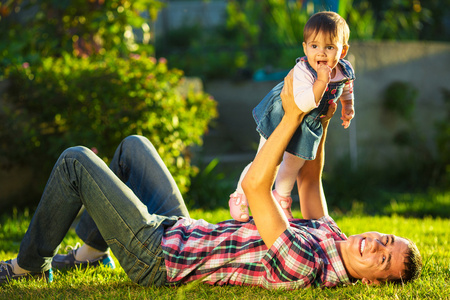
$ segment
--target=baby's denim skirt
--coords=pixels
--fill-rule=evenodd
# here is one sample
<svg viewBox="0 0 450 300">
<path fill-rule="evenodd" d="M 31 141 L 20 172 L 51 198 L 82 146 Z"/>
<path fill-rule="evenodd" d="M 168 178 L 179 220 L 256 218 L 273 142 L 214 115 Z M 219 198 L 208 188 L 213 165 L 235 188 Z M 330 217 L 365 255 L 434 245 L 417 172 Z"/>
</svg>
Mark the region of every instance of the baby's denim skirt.
<svg viewBox="0 0 450 300">
<path fill-rule="evenodd" d="M 342 93 L 342 83 L 329 83 L 328 89 L 333 91 L 333 94 L 326 92 L 318 107 L 309 112 L 304 118 L 301 124 L 297 129 L 290 141 L 286 149 L 287 152 L 306 160 L 314 160 L 316 156 L 317 151 L 323 132 L 323 127 L 320 118 L 321 115 L 326 114 L 329 106 L 328 101 L 331 100 L 336 101 Z M 281 82 L 275 86 L 253 110 L 253 116 L 257 125 L 256 129 L 258 133 L 266 139 L 271 135 L 280 122 L 284 115 L 284 111 L 280 94 L 285 82 Z"/>
</svg>

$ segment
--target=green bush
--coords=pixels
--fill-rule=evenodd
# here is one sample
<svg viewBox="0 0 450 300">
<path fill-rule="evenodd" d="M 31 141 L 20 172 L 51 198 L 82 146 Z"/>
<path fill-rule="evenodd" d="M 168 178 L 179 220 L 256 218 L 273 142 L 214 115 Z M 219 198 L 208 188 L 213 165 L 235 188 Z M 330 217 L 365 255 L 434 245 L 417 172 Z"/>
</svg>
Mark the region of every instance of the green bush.
<svg viewBox="0 0 450 300">
<path fill-rule="evenodd" d="M 219 163 L 219 159 L 216 158 L 207 164 L 200 163 L 199 168 L 202 170 L 192 179 L 191 188 L 187 194 L 185 199 L 189 208 L 213 209 L 219 207 L 228 207 L 228 200 L 231 193 L 236 187 L 236 181 L 227 176 L 224 172 L 220 171 L 218 167 Z"/>
<path fill-rule="evenodd" d="M 202 136 L 207 129 L 208 122 L 217 116 L 216 103 L 207 93 L 189 91 L 183 96 L 177 88 L 183 79 L 182 71 L 175 69 L 168 69 L 165 59 L 158 60 L 144 55 L 124 58 L 109 54 L 101 60 L 92 58 L 75 58 L 69 55 L 58 58 L 45 58 L 40 65 L 11 65 L 4 72 L 8 86 L 4 95 L 0 115 L 0 156 L 11 162 L 32 165 L 38 170 L 47 170 L 40 173 L 46 178 L 49 173 L 49 168 L 65 148 L 80 144 L 97 149 L 100 156 L 106 161 L 111 158 L 116 147 L 123 138 L 132 134 L 140 134 L 146 136 L 154 143 L 163 159 L 173 174 L 182 192 L 186 192 L 190 183 L 190 178 L 197 170 L 190 165 L 189 146 L 202 143 Z M 49 163 L 43 167 L 43 162 Z"/>
<path fill-rule="evenodd" d="M 448 121 L 450 117 L 450 90 L 442 89 L 444 104 L 443 109 L 444 117 L 437 122 L 434 131 L 431 135 L 433 139 L 426 139 L 421 129 L 421 123 L 412 116 L 417 115 L 415 102 L 417 95 L 416 87 L 404 82 L 394 82 L 386 88 L 383 108 L 389 112 L 395 114 L 394 118 L 403 120 L 405 128 L 393 133 L 393 144 L 401 155 L 386 158 L 387 168 L 367 160 L 359 164 L 357 171 L 347 167 L 351 164 L 350 157 L 343 157 L 332 170 L 324 172 L 323 180 L 329 206 L 333 210 L 339 209 L 343 212 L 347 213 L 358 208 L 365 213 L 375 214 L 382 213 L 394 213 L 406 216 L 422 217 L 427 215 L 444 217 L 449 215 L 450 205 L 449 191 L 450 181 L 450 126 Z"/>
<path fill-rule="evenodd" d="M 163 53 L 174 66 L 182 66 L 186 74 L 211 78 L 231 78 L 236 79 L 249 78 L 255 70 L 265 68 L 268 72 L 291 69 L 296 58 L 303 55 L 303 29 L 310 16 L 315 12 L 329 9 L 323 1 L 257 0 L 240 1 L 236 0 L 228 0 L 227 5 L 227 22 L 217 28 L 201 28 L 197 26 L 184 26 L 167 33 L 155 45 L 156 53 Z M 389 1 L 367 0 L 339 0 L 338 13 L 345 18 L 350 28 L 350 45 L 352 41 L 371 40 L 448 40 L 449 35 L 445 28 L 448 9 L 443 7 L 436 1 Z"/>
<path fill-rule="evenodd" d="M 200 28 L 196 26 L 185 26 L 167 33 L 155 46 L 157 53 L 164 53 L 172 65 L 179 66 L 190 75 L 201 76 L 205 78 L 232 78 L 237 79 L 248 78 L 254 70 L 265 67 L 284 68 L 292 67 L 297 57 L 302 56 L 303 51 L 301 45 L 303 27 L 313 9 L 303 10 L 301 2 L 295 1 L 239 1 L 233 0 L 227 2 L 227 24 L 213 28 Z"/>
<path fill-rule="evenodd" d="M 418 89 L 414 87 L 411 83 L 400 81 L 394 81 L 388 86 L 384 92 L 383 103 L 383 108 L 388 111 L 389 111 L 406 120 L 411 120 L 416 104 L 416 100 L 418 96 Z"/>
<path fill-rule="evenodd" d="M 437 177 L 438 177 L 437 183 L 447 188 L 447 191 L 450 184 L 450 138 L 450 125 L 448 121 L 450 118 L 450 89 L 443 88 L 442 91 L 444 101 L 445 115 L 443 119 L 436 123 L 436 138 L 437 154 L 438 158 L 436 162 L 440 169 Z"/>
<path fill-rule="evenodd" d="M 163 5 L 162 1 L 154 0 L 89 0 L 73 0 L 69 1 L 51 0 L 11 0 L 0 2 L 0 70 L 12 63 L 38 63 L 42 57 L 59 57 L 63 53 L 70 53 L 75 56 L 82 57 L 98 55 L 102 56 L 112 49 L 123 54 L 145 50 L 152 54 L 153 48 L 150 43 L 151 37 L 151 22 L 155 20 L 158 12 Z"/>
</svg>

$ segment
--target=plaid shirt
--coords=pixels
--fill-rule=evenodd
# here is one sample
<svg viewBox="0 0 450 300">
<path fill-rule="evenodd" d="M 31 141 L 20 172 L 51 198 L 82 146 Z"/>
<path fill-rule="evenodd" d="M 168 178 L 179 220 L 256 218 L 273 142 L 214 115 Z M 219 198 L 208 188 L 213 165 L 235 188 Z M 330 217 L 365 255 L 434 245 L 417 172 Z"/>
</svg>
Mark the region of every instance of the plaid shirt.
<svg viewBox="0 0 450 300">
<path fill-rule="evenodd" d="M 335 241 L 347 239 L 330 216 L 325 216 L 318 220 L 290 219 L 290 228 L 286 229 L 269 249 L 265 245 L 258 232 L 253 219 L 246 223 L 242 223 L 230 220 L 215 224 L 211 224 L 203 220 L 181 219 L 173 226 L 166 230 L 162 242 L 166 265 L 168 282 L 176 284 L 199 280 L 209 284 L 252 285 L 263 287 L 268 289 L 283 288 L 290 290 L 312 286 L 331 287 L 341 284 L 349 284 L 350 282 L 336 248 Z"/>
</svg>

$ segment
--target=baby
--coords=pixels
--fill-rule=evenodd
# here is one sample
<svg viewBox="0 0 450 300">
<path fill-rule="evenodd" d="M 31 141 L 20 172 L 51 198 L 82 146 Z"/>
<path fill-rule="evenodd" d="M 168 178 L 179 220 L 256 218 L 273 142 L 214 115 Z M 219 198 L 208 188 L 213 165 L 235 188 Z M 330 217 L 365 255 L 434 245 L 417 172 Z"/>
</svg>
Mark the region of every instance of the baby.
<svg viewBox="0 0 450 300">
<path fill-rule="evenodd" d="M 330 103 L 340 100 L 342 107 L 341 117 L 344 128 L 348 128 L 354 115 L 353 94 L 353 81 L 355 77 L 353 69 L 350 63 L 343 59 L 346 55 L 349 48 L 348 42 L 350 30 L 345 20 L 337 13 L 326 11 L 314 14 L 305 25 L 303 47 L 306 56 L 298 59 L 294 68 L 293 85 L 293 90 L 295 102 L 300 109 L 307 114 L 289 143 L 280 166 L 275 183 L 274 196 L 288 218 L 293 218 L 291 210 L 292 199 L 290 195 L 300 170 L 306 160 L 314 160 L 323 131 L 320 119 L 327 111 Z M 257 125 L 257 130 L 261 137 L 258 152 L 280 122 L 284 114 L 280 94 L 285 82 L 281 82 L 271 90 L 259 104 L 253 109 L 253 115 Z M 247 200 L 241 186 L 241 182 L 251 164 L 250 162 L 242 173 L 236 190 L 230 197 L 229 204 L 231 217 L 238 221 L 245 222 L 249 220 L 249 214 Z"/>
</svg>

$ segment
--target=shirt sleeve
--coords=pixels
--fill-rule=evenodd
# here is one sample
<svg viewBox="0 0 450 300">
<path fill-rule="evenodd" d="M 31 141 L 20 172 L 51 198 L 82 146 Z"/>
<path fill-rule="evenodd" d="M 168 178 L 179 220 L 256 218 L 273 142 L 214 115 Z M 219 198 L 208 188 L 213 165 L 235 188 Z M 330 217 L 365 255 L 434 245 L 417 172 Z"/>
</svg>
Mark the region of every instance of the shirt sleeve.
<svg viewBox="0 0 450 300">
<path fill-rule="evenodd" d="M 294 101 L 301 111 L 308 112 L 317 107 L 313 91 L 313 86 L 315 79 L 314 77 L 303 62 L 300 61 L 294 66 L 293 84 Z"/>
<path fill-rule="evenodd" d="M 354 100 L 353 87 L 353 80 L 349 80 L 344 86 L 342 94 L 340 97 L 340 100 Z"/>
<path fill-rule="evenodd" d="M 334 234 L 334 239 L 337 240 L 347 240 L 347 237 L 338 226 L 332 217 L 328 215 L 326 215 L 317 220 L 317 224 L 320 225 L 315 228 L 320 228 L 320 227 Z"/>
<path fill-rule="evenodd" d="M 267 281 L 271 284 L 270 288 L 283 288 L 295 289 L 308 287 L 312 285 L 320 268 L 321 260 L 314 251 L 312 246 L 305 236 L 302 235 L 301 231 L 295 230 L 288 228 L 275 242 L 268 251 L 263 260 L 263 264 L 266 271 Z"/>
</svg>

